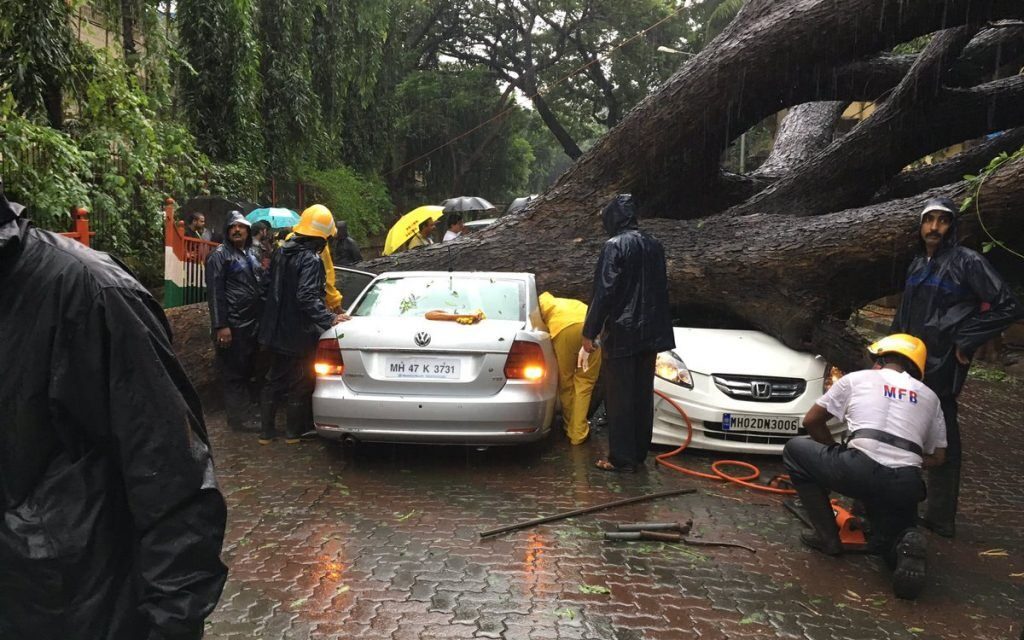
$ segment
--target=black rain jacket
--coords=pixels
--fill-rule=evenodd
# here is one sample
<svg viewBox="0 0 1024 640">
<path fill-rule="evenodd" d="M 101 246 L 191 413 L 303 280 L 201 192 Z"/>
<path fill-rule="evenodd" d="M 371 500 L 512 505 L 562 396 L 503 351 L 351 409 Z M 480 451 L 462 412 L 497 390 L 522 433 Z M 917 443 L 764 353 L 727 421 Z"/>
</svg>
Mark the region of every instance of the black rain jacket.
<svg viewBox="0 0 1024 640">
<path fill-rule="evenodd" d="M 261 311 L 261 290 L 259 280 L 261 269 L 257 259 L 251 250 L 252 238 L 248 236 L 243 250 L 237 249 L 230 241 L 228 231 L 229 227 L 243 217 L 237 214 L 228 218 L 224 230 L 225 242 L 219 246 L 207 257 L 205 271 L 207 295 L 212 330 L 228 327 L 242 331 L 250 335 L 255 335 Z"/>
<path fill-rule="evenodd" d="M 620 195 L 603 211 L 602 220 L 605 231 L 611 236 L 604 245 L 596 266 L 592 294 L 582 334 L 592 340 L 605 331 L 602 348 L 607 357 L 621 357 L 666 350 L 675 347 L 670 311 L 664 250 L 659 241 L 639 230 L 634 206 L 629 196 Z"/>
<path fill-rule="evenodd" d="M 325 240 L 317 238 L 296 235 L 285 243 L 273 256 L 269 276 L 265 279 L 266 299 L 258 336 L 259 343 L 276 353 L 299 357 L 310 355 L 315 348 L 320 335 L 332 326 L 335 316 L 327 307 L 325 301 L 326 280 L 323 263 L 319 254 L 323 249 Z"/>
<path fill-rule="evenodd" d="M 339 236 L 334 244 L 334 263 L 337 265 L 346 266 L 362 262 L 363 259 L 358 245 L 354 239 L 349 236 L 343 238 Z"/>
<path fill-rule="evenodd" d="M 51 640 L 144 640 L 201 638 L 205 618 L 218 602 L 227 572 L 220 558 L 226 515 L 225 501 L 217 485 L 200 403 L 172 350 L 165 315 L 147 291 L 109 257 L 67 238 L 34 228 L 27 220 L 13 218 L 0 213 L 0 509 L 0 638 Z"/>
<path fill-rule="evenodd" d="M 930 260 L 924 250 L 915 257 L 908 270 L 904 291 L 891 328 L 891 333 L 908 333 L 921 339 L 927 347 L 927 361 L 924 382 L 940 397 L 956 396 L 962 389 L 969 366 L 961 365 L 955 357 L 956 346 L 969 357 L 983 344 L 998 335 L 1018 318 L 1024 317 L 1024 311 L 1001 278 L 984 257 L 972 250 L 958 245 L 956 235 L 956 218 L 947 234 L 944 243 Z"/>
</svg>

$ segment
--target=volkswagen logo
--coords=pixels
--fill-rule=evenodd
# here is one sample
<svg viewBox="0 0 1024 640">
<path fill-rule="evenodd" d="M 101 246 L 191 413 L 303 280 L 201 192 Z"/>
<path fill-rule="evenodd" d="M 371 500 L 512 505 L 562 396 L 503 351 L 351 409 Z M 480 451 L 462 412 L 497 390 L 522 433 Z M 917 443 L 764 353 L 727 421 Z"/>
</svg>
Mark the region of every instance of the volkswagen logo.
<svg viewBox="0 0 1024 640">
<path fill-rule="evenodd" d="M 415 344 L 421 347 L 426 347 L 431 342 L 431 337 L 428 333 L 424 332 L 419 332 L 414 336 L 414 340 Z"/>
<path fill-rule="evenodd" d="M 751 393 L 752 397 L 756 399 L 767 399 L 771 397 L 772 393 L 772 387 L 770 383 L 765 381 L 753 381 L 750 383 Z"/>
</svg>

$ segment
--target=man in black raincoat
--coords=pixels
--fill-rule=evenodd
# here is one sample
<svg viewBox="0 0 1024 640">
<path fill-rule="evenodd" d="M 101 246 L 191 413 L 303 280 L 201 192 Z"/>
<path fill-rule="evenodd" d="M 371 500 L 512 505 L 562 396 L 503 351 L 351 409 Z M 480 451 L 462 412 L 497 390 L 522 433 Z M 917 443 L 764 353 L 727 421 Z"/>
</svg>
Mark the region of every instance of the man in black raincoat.
<svg viewBox="0 0 1024 640">
<path fill-rule="evenodd" d="M 325 304 L 326 276 L 320 254 L 337 229 L 332 214 L 323 205 L 313 205 L 306 210 L 294 228 L 294 235 L 273 255 L 269 276 L 265 282 L 266 302 L 257 340 L 272 353 L 270 369 L 261 396 L 261 423 L 260 444 L 269 444 L 276 436 L 275 423 L 278 397 L 284 395 L 287 399 L 286 443 L 296 444 L 311 429 L 308 407 L 315 383 L 313 368 L 319 335 L 335 324 L 348 319 L 346 315 L 332 313 Z"/>
<path fill-rule="evenodd" d="M 217 604 L 227 572 L 219 557 L 226 519 L 225 503 L 217 485 L 200 403 L 172 350 L 166 318 L 149 293 L 111 258 L 59 235 L 37 229 L 20 214 L 21 207 L 0 199 L 0 479 L 0 638 L 54 640 L 181 640 L 202 638 L 205 618 Z"/>
<path fill-rule="evenodd" d="M 261 292 L 259 284 L 260 269 L 257 259 L 251 249 L 250 224 L 239 211 L 231 211 L 228 215 L 224 231 L 225 242 L 216 248 L 207 259 L 205 272 L 208 303 L 213 337 L 217 351 L 217 362 L 220 373 L 228 426 L 236 431 L 256 431 L 256 427 L 247 422 L 249 403 L 248 383 L 253 371 L 253 359 L 257 348 L 256 335 L 261 304 Z"/>
<path fill-rule="evenodd" d="M 339 221 L 337 224 L 337 236 L 333 246 L 334 248 L 334 264 L 343 266 L 352 265 L 363 261 L 358 243 L 349 235 L 346 221 Z"/>
<path fill-rule="evenodd" d="M 653 428 L 653 393 L 655 362 L 658 353 L 675 347 L 669 304 L 664 249 L 659 241 L 639 230 L 634 202 L 630 194 L 619 194 L 602 212 L 603 227 L 610 237 L 603 246 L 595 271 L 592 296 L 582 331 L 584 351 L 593 352 L 600 334 L 605 382 L 605 399 L 609 430 L 608 458 L 597 460 L 597 468 L 610 471 L 637 471 L 644 463 L 651 443 Z"/>
<path fill-rule="evenodd" d="M 927 508 L 921 524 L 941 535 L 953 538 L 958 500 L 961 462 L 961 442 L 958 421 L 957 397 L 965 381 L 972 356 L 977 349 L 1024 315 L 1024 311 L 997 273 L 982 255 L 957 244 L 956 207 L 950 198 L 928 199 L 921 214 L 921 250 L 909 267 L 903 295 L 892 325 L 891 333 L 909 333 L 924 341 L 928 354 L 924 382 L 939 396 L 945 420 L 948 445 L 945 464 L 929 470 Z"/>
</svg>

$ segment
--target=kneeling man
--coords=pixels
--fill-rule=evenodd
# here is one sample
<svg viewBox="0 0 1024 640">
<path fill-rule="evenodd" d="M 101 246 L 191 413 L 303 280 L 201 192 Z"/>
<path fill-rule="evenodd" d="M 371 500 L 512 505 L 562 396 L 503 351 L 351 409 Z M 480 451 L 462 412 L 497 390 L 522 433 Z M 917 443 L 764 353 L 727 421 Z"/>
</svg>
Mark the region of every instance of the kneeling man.
<svg viewBox="0 0 1024 640">
<path fill-rule="evenodd" d="M 868 347 L 876 362 L 873 369 L 854 372 L 839 379 L 805 416 L 802 422 L 811 438 L 793 438 L 784 449 L 784 462 L 815 531 L 802 534 L 801 540 L 808 546 L 831 556 L 842 552 L 835 518 L 828 498 L 831 490 L 863 502 L 871 529 L 869 548 L 882 555 L 894 570 L 893 589 L 898 598 L 916 598 L 924 586 L 926 562 L 926 539 L 916 528 L 917 504 L 926 496 L 920 468 L 942 464 L 946 445 L 945 425 L 938 397 L 920 381 L 927 356 L 923 341 L 906 334 L 894 334 Z M 826 423 L 831 416 L 845 420 L 850 430 L 846 444 L 835 444 Z"/>
</svg>

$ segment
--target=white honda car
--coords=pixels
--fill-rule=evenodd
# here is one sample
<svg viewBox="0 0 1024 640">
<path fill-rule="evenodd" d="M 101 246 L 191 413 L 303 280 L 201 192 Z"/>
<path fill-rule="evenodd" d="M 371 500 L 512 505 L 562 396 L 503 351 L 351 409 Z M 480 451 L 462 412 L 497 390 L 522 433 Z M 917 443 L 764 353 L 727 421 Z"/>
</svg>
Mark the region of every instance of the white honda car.
<svg viewBox="0 0 1024 640">
<path fill-rule="evenodd" d="M 757 331 L 675 327 L 674 332 L 676 348 L 658 355 L 654 388 L 680 405 L 691 420 L 693 431 L 690 447 L 721 452 L 779 454 L 787 441 L 796 435 L 803 435 L 802 418 L 814 403 L 842 373 L 818 356 L 792 350 L 774 338 Z M 653 443 L 676 446 L 686 441 L 687 429 L 685 421 L 669 403 L 656 396 Z M 835 436 L 846 431 L 843 422 L 831 421 L 829 426 Z"/>
<path fill-rule="evenodd" d="M 549 432 L 556 403 L 557 366 L 549 335 L 541 318 L 534 275 L 526 273 L 446 272 L 388 272 L 375 277 L 347 308 L 352 318 L 321 335 L 316 361 L 317 381 L 312 403 L 317 432 L 325 438 L 376 441 L 482 445 L 523 443 L 543 439 Z M 471 324 L 425 318 L 431 310 L 460 315 L 483 311 L 484 319 Z"/>
</svg>

